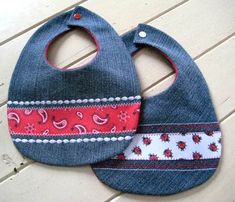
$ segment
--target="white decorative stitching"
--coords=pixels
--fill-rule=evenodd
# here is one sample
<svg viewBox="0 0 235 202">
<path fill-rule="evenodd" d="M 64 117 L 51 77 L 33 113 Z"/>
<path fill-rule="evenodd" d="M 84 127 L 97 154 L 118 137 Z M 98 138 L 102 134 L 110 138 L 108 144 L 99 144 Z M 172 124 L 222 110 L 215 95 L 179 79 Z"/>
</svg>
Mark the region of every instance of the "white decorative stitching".
<svg viewBox="0 0 235 202">
<path fill-rule="evenodd" d="M 67 100 L 57 100 L 49 101 L 51 100 L 35 101 L 8 101 L 7 104 L 10 105 L 38 105 L 43 104 L 41 105 L 49 104 L 47 105 L 54 104 L 65 104 L 86 103 L 92 103 L 107 102 L 120 101 L 124 101 L 131 100 L 129 101 L 136 100 L 140 100 L 141 98 L 141 96 L 139 95 L 135 96 L 131 96 L 127 97 L 126 96 L 122 97 L 118 97 L 112 98 L 114 97 L 106 98 L 87 99 Z"/>
<path fill-rule="evenodd" d="M 94 105 L 90 105 L 74 106 L 69 106 L 65 108 L 67 108 L 71 109 L 84 108 L 92 108 L 90 107 L 94 108 L 97 107 L 97 108 L 105 106 L 100 104 L 96 104 Z M 65 107 L 63 106 L 42 106 L 44 107 L 40 106 L 38 107 L 36 106 L 32 107 L 31 106 L 30 109 L 38 110 L 36 109 L 64 109 Z M 109 107 L 116 106 L 127 106 L 135 104 L 139 104 L 141 102 L 136 102 L 132 103 L 123 103 L 107 104 L 105 105 L 106 107 L 111 106 Z M 17 109 L 21 110 L 24 110 L 29 109 L 29 107 L 13 107 L 15 106 L 11 107 L 9 105 L 8 109 L 11 110 L 9 109 L 19 110 Z"/>
<path fill-rule="evenodd" d="M 111 142 L 127 140 L 131 140 L 133 138 L 130 136 L 126 136 L 124 137 L 108 137 L 100 138 L 102 137 L 94 138 L 88 138 L 80 139 L 82 138 L 74 139 L 57 139 L 59 140 L 51 139 L 28 139 L 12 138 L 14 142 L 20 143 L 18 142 L 27 143 L 33 143 L 42 144 L 40 143 L 47 144 L 58 144 L 65 143 L 63 144 L 72 143 L 78 143 L 85 142 L 83 143 L 94 142 L 101 142 L 103 141 L 108 142 L 113 141 Z"/>
<path fill-rule="evenodd" d="M 124 133 L 134 133 L 137 131 L 135 130 L 125 130 L 121 131 L 118 130 L 114 132 L 117 134 Z M 27 133 L 23 133 L 10 131 L 11 135 L 28 135 Z M 74 135 L 78 135 L 75 133 L 64 133 L 62 134 L 55 134 L 58 136 L 63 136 Z M 29 135 L 38 136 L 43 135 L 43 133 L 32 133 Z M 107 131 L 105 132 L 101 132 L 98 134 L 110 134 L 113 132 Z M 83 135 L 94 135 L 94 132 L 87 132 Z M 47 134 L 47 136 L 51 135 L 53 134 Z"/>
</svg>

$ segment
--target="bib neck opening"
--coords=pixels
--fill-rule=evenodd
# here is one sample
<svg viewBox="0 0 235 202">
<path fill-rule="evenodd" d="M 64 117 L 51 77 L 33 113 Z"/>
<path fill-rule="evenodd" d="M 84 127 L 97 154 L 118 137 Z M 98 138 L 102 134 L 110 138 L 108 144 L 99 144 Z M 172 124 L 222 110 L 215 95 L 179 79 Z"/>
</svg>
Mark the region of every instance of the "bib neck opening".
<svg viewBox="0 0 235 202">
<path fill-rule="evenodd" d="M 93 61 L 94 63 L 100 51 L 100 45 L 96 37 L 90 31 L 83 27 L 78 28 L 74 26 L 70 26 L 71 29 L 68 30 L 56 36 L 50 41 L 47 44 L 44 52 L 45 60 L 49 67 L 61 71 L 70 71 L 84 68 L 87 66 L 92 65 Z M 62 60 L 57 62 L 55 61 L 56 55 L 62 55 L 63 54 L 59 53 L 64 46 L 65 48 L 67 42 L 72 35 L 73 34 L 74 36 L 79 33 L 81 35 L 78 40 L 82 38 L 86 38 L 86 41 L 90 41 L 88 42 L 90 43 L 83 48 L 79 50 L 82 52 L 90 46 L 91 42 L 95 46 L 95 50 L 91 51 L 89 51 L 88 55 L 87 53 L 81 56 L 80 57 L 79 55 L 80 59 L 75 58 L 66 64 L 65 59 L 64 61 Z M 71 56 L 66 58 L 69 60 L 69 58 L 73 57 L 77 53 L 75 50 L 73 55 L 71 52 Z M 73 65 L 76 64 L 79 63 L 78 66 Z M 67 46 L 66 49 L 70 49 Z M 54 52 L 50 53 L 50 50 Z M 73 32 L 77 32 L 76 34 Z M 79 41 L 77 42 L 75 43 L 79 43 Z M 88 60 L 87 62 L 87 58 L 89 58 Z M 62 63 L 62 66 L 58 66 L 61 65 Z"/>
</svg>

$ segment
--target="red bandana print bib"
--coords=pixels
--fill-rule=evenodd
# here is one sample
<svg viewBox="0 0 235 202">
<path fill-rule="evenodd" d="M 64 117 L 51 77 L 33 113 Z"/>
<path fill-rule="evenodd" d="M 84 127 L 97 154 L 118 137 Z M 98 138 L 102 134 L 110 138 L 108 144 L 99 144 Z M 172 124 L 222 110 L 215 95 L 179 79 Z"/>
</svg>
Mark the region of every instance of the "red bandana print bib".
<svg viewBox="0 0 235 202">
<path fill-rule="evenodd" d="M 22 154 L 37 161 L 48 164 L 71 166 L 97 162 L 111 157 L 123 151 L 129 144 L 136 130 L 139 116 L 140 100 L 140 87 L 134 66 L 130 55 L 121 39 L 108 23 L 95 14 L 82 7 L 78 7 L 73 10 L 63 14 L 51 20 L 38 29 L 29 40 L 22 52 L 14 71 L 11 81 L 8 100 L 8 120 L 10 133 L 15 145 Z M 97 55 L 91 62 L 82 67 L 69 70 L 61 70 L 48 63 L 47 56 L 47 49 L 50 44 L 56 37 L 78 27 L 83 28 L 93 37 L 97 47 Z"/>
</svg>

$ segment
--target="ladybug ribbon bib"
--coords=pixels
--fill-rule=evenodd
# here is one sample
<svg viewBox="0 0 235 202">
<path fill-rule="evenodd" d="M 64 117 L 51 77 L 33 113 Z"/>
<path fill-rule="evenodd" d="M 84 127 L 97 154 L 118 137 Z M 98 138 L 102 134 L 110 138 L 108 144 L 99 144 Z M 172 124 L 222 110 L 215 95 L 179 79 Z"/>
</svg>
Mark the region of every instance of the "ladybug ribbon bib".
<svg viewBox="0 0 235 202">
<path fill-rule="evenodd" d="M 140 100 L 140 87 L 137 76 L 131 57 L 122 40 L 108 23 L 102 18 L 82 7 L 78 7 L 73 10 L 63 14 L 49 21 L 37 30 L 30 39 L 23 50 L 14 71 L 10 84 L 8 100 L 8 120 L 10 133 L 15 145 L 22 154 L 37 161 L 49 164 L 71 166 L 97 162 L 111 157 L 123 151 L 130 143 L 132 137 L 136 130 L 139 116 Z M 78 27 L 84 29 L 93 37 L 97 47 L 97 55 L 91 62 L 82 67 L 69 70 L 62 70 L 55 67 L 47 61 L 47 49 L 52 41 L 58 36 Z"/>
<path fill-rule="evenodd" d="M 154 28 L 147 25 L 139 25 L 137 29 L 125 35 L 123 38 L 129 51 L 133 53 L 137 51 L 146 45 L 157 49 L 169 60 L 176 72 L 176 78 L 173 84 L 165 91 L 157 95 L 142 100 L 140 119 L 137 132 L 128 148 L 112 159 L 93 165 L 93 170 L 100 180 L 113 188 L 126 192 L 132 193 L 156 195 L 162 195 L 171 194 L 183 191 L 203 183 L 213 175 L 218 165 L 221 154 L 221 134 L 219 126 L 206 83 L 196 64 L 183 48 L 173 39 L 164 33 Z"/>
</svg>

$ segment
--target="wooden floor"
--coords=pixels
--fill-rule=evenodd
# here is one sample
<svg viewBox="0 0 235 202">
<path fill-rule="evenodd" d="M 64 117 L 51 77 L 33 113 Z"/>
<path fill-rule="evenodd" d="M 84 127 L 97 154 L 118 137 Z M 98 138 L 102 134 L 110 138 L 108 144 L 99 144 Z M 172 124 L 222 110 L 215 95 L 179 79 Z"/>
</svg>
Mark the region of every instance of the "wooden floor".
<svg viewBox="0 0 235 202">
<path fill-rule="evenodd" d="M 225 202 L 235 202 L 235 190 L 234 186 L 235 178 L 235 55 L 235 0 L 229 0 L 133 0 L 62 0 L 58 1 L 48 0 L 1 1 L 0 12 L 0 148 L 0 202 L 81 202 L 98 202 L 102 201 L 121 202 L 150 201 Z M 6 102 L 10 78 L 19 55 L 26 42 L 35 30 L 49 19 L 63 12 L 71 9 L 77 5 L 81 5 L 95 12 L 105 18 L 115 29 L 121 35 L 134 28 L 139 23 L 145 23 L 158 28 L 169 34 L 182 44 L 199 66 L 209 86 L 218 117 L 221 124 L 223 135 L 223 158 L 215 175 L 206 183 L 201 186 L 182 193 L 166 197 L 148 197 L 121 193 L 106 186 L 97 179 L 89 166 L 74 168 L 53 167 L 34 162 L 22 156 L 15 148 L 9 136 L 6 115 Z M 141 82 L 143 95 L 148 96 L 158 93 L 168 87 L 172 82 L 175 76 L 167 62 L 154 50 L 146 48 L 138 53 L 134 59 Z M 49 51 L 50 61 L 62 68 L 70 68 L 87 61 L 93 57 L 95 52 L 95 47 L 91 39 L 83 31 L 72 31 L 62 37 L 52 45 Z"/>
</svg>

